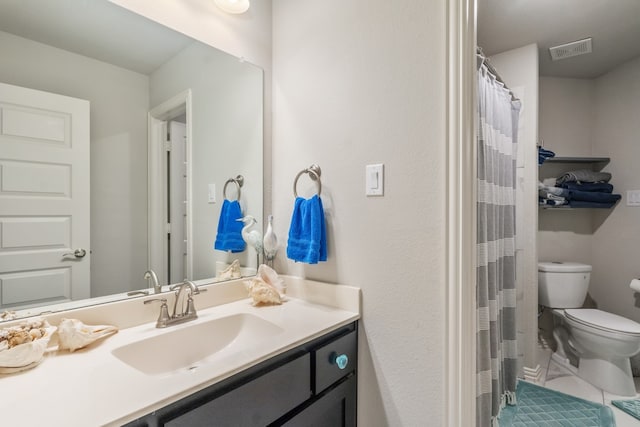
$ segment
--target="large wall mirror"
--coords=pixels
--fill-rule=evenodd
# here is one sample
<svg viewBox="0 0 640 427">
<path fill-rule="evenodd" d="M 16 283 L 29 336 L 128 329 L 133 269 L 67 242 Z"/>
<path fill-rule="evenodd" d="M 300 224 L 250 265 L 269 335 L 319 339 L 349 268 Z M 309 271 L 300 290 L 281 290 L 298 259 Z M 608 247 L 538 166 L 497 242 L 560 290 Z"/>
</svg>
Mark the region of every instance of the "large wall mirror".
<svg viewBox="0 0 640 427">
<path fill-rule="evenodd" d="M 253 247 L 236 253 L 213 250 L 223 199 L 239 200 L 243 213 L 253 215 L 262 225 L 263 203 L 263 72 L 260 68 L 169 29 L 105 0 L 12 0 L 0 2 L 0 286 L 0 310 L 29 314 L 79 304 L 92 304 L 149 287 L 142 275 L 152 266 L 162 284 L 212 278 L 236 258 L 249 274 L 257 268 Z M 242 187 L 232 180 L 242 175 Z"/>
</svg>

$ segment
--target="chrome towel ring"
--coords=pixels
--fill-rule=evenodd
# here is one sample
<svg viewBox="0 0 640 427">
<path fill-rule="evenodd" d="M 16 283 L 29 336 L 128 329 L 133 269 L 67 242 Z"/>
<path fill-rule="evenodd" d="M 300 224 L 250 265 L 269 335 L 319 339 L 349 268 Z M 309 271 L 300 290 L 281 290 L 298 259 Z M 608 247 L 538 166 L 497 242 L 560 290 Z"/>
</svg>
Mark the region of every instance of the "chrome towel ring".
<svg viewBox="0 0 640 427">
<path fill-rule="evenodd" d="M 235 178 L 231 178 L 226 181 L 223 188 L 223 198 L 227 200 L 228 200 L 226 193 L 227 187 L 229 183 L 235 183 L 235 184 L 237 188 L 237 198 L 236 200 L 240 201 L 241 191 L 241 186 L 242 188 L 244 181 L 244 177 L 241 175 L 239 175 Z"/>
<path fill-rule="evenodd" d="M 294 179 L 293 190 L 294 195 L 297 199 L 298 196 L 297 191 L 297 183 L 299 178 L 302 174 L 307 173 L 312 180 L 316 181 L 317 187 L 317 192 L 318 196 L 320 196 L 322 188 L 321 180 L 320 179 L 321 175 L 321 171 L 320 167 L 316 164 L 312 164 L 311 166 L 299 172 Z"/>
</svg>

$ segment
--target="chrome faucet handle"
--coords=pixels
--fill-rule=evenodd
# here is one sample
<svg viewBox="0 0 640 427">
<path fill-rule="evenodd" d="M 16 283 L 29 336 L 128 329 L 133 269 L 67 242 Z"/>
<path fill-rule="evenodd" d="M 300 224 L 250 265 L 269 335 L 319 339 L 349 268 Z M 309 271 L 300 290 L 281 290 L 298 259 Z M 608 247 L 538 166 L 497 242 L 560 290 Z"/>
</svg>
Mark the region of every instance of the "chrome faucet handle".
<svg viewBox="0 0 640 427">
<path fill-rule="evenodd" d="M 197 313 L 195 308 L 194 301 L 192 295 L 189 295 L 187 302 L 187 306 L 186 311 L 182 314 L 185 316 L 197 318 Z"/>
<path fill-rule="evenodd" d="M 188 280 L 183 281 L 183 285 L 188 286 L 191 291 L 192 296 L 193 295 L 195 295 L 199 294 L 200 291 L 196 284 L 192 281 Z"/>
<path fill-rule="evenodd" d="M 170 318 L 168 310 L 167 299 L 165 298 L 152 298 L 154 299 L 145 300 L 144 303 L 146 305 L 156 301 L 158 301 L 161 303 L 160 312 L 156 324 L 156 328 L 163 328 L 167 326 L 171 318 Z"/>
</svg>

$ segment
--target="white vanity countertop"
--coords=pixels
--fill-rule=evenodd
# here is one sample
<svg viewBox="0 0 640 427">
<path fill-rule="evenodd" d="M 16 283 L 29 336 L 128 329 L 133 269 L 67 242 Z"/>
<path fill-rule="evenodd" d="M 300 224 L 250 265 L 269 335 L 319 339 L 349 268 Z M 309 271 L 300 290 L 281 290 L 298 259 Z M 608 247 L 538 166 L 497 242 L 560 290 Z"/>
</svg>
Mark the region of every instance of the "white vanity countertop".
<svg viewBox="0 0 640 427">
<path fill-rule="evenodd" d="M 92 426 L 102 425 L 117 426 L 137 418 L 299 345 L 356 320 L 360 317 L 360 290 L 349 286 L 325 284 L 282 275 L 287 285 L 287 299 L 282 305 L 253 307 L 249 298 L 197 310 L 199 318 L 194 321 L 161 329 L 155 328 L 155 321 L 123 329 L 113 336 L 73 353 L 51 349 L 40 366 L 21 373 L 0 376 L 0 411 L 3 425 Z M 199 362 L 194 370 L 181 369 L 167 374 L 146 374 L 124 363 L 112 354 L 113 350 L 155 335 L 168 333 L 218 318 L 240 313 L 252 314 L 280 327 L 282 331 L 270 337 L 264 337 L 239 350 L 222 350 L 210 361 Z M 210 301 L 216 297 L 215 283 L 204 294 Z M 239 279 L 235 283 L 225 282 L 224 288 L 244 286 Z M 142 311 L 142 301 L 149 298 L 137 298 L 137 305 Z M 157 303 L 152 306 L 159 312 Z M 118 309 L 117 302 L 112 308 Z M 57 325 L 53 318 L 50 323 Z"/>
</svg>

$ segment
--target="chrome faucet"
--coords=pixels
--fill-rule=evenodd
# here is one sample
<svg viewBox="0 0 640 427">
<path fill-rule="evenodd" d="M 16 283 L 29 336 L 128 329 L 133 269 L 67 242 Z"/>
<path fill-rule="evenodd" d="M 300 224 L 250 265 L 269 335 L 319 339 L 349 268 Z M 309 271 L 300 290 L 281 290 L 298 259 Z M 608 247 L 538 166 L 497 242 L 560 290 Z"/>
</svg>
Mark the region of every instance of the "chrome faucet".
<svg viewBox="0 0 640 427">
<path fill-rule="evenodd" d="M 143 278 L 147 280 L 151 279 L 153 285 L 154 293 L 156 294 L 161 293 L 161 289 L 162 289 L 161 285 L 159 285 L 158 279 L 156 273 L 152 270 L 146 270 L 144 274 Z"/>
<path fill-rule="evenodd" d="M 200 291 L 195 284 L 195 283 L 189 280 L 185 280 L 183 283 L 172 286 L 169 290 L 176 290 L 175 295 L 175 300 L 173 310 L 172 318 L 186 317 L 190 317 L 197 318 L 197 315 L 193 301 L 193 295 L 198 295 Z M 189 288 L 186 310 L 185 308 L 181 314 L 176 313 L 177 309 L 178 302 L 182 293 L 185 288 Z"/>
<path fill-rule="evenodd" d="M 156 323 L 156 328 L 164 328 L 171 325 L 182 323 L 188 321 L 197 319 L 197 314 L 192 296 L 206 291 L 206 289 L 199 289 L 192 281 L 186 280 L 182 283 L 171 287 L 170 290 L 175 291 L 175 300 L 173 309 L 173 313 L 169 316 L 169 312 L 166 298 L 156 298 L 144 301 L 144 304 L 148 304 L 155 301 L 160 301 L 161 303 L 160 313 Z M 187 288 L 187 307 L 181 313 L 177 313 L 178 302 L 185 288 Z"/>
</svg>

